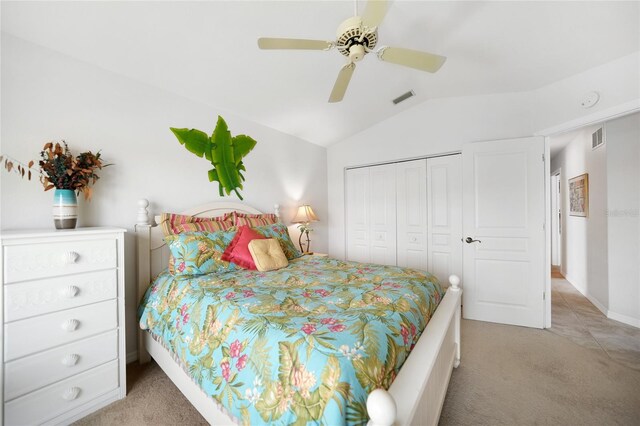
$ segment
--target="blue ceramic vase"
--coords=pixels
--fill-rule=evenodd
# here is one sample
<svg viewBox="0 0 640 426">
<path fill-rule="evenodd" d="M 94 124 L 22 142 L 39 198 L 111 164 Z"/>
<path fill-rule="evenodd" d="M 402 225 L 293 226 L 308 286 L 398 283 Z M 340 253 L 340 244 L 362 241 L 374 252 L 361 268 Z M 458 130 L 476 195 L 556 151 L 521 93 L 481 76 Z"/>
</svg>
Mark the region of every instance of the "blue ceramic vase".
<svg viewBox="0 0 640 426">
<path fill-rule="evenodd" d="M 53 218 L 56 229 L 75 229 L 77 222 L 77 198 L 75 193 L 73 190 L 63 189 L 55 189 L 53 205 Z"/>
</svg>

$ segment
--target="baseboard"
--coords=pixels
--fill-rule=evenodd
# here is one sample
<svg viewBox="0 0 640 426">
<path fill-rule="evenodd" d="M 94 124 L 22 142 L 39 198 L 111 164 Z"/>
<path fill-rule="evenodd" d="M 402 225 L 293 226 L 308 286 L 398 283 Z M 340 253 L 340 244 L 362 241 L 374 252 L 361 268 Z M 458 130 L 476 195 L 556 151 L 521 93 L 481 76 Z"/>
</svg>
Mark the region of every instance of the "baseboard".
<svg viewBox="0 0 640 426">
<path fill-rule="evenodd" d="M 593 296 L 584 288 L 576 284 L 569 276 L 565 275 L 565 279 L 577 290 L 585 297 L 598 309 L 607 317 L 609 312 L 607 308 L 597 299 Z"/>
<path fill-rule="evenodd" d="M 608 317 L 609 316 L 609 312 L 607 308 L 600 302 L 594 297 L 587 292 L 583 293 L 581 292 L 590 302 L 606 316 Z"/>
<path fill-rule="evenodd" d="M 600 302 L 594 297 L 588 293 L 585 289 L 578 286 L 573 283 L 569 277 L 564 278 L 570 283 L 598 309 L 608 318 L 635 327 L 640 328 L 640 319 L 617 313 L 609 310 Z"/>
<path fill-rule="evenodd" d="M 137 361 L 138 357 L 138 354 L 136 349 L 135 351 L 129 352 L 127 353 L 126 358 L 126 363 L 128 364 Z"/>
<path fill-rule="evenodd" d="M 614 320 L 639 328 L 640 328 L 640 319 L 621 314 L 615 312 L 609 311 L 607 317 Z"/>
</svg>

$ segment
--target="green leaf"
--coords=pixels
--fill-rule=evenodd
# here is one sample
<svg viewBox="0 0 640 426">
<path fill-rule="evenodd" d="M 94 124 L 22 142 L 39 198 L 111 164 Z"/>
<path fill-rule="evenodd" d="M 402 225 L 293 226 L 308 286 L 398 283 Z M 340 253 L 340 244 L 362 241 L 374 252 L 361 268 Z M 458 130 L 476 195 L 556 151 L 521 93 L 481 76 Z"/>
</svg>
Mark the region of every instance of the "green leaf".
<svg viewBox="0 0 640 426">
<path fill-rule="evenodd" d="M 197 129 L 175 128 L 170 128 L 180 143 L 184 145 L 189 151 L 200 157 L 205 156 L 207 160 L 211 161 L 211 141 L 207 134 Z"/>
<path fill-rule="evenodd" d="M 252 138 L 246 135 L 238 135 L 232 138 L 232 145 L 233 145 L 236 164 L 240 167 L 242 158 L 246 156 L 255 146 L 257 142 Z"/>
<path fill-rule="evenodd" d="M 281 383 L 290 383 L 290 378 L 292 374 L 294 367 L 299 367 L 299 360 L 297 351 L 297 347 L 293 344 L 289 342 L 279 342 L 279 378 Z"/>
<path fill-rule="evenodd" d="M 217 181 L 219 182 L 219 179 L 217 171 L 214 167 L 213 169 L 209 170 L 208 173 L 209 180 L 210 182 Z"/>
<path fill-rule="evenodd" d="M 327 360 L 327 362 L 321 374 L 321 382 L 319 388 L 319 392 L 324 405 L 329 402 L 337 388 L 341 372 L 340 364 L 335 356 L 331 355 Z"/>
<path fill-rule="evenodd" d="M 231 135 L 228 129 L 226 122 L 219 115 L 217 124 L 211 139 L 216 145 L 216 149 L 212 151 L 212 161 L 215 166 L 219 180 L 228 195 L 234 190 L 240 186 L 241 182 L 236 166 L 234 152 Z"/>
<path fill-rule="evenodd" d="M 182 144 L 191 152 L 200 157 L 205 156 L 215 168 L 208 171 L 209 182 L 219 182 L 219 196 L 229 195 L 234 191 L 240 200 L 242 197 L 239 191 L 243 189 L 244 176 L 241 172 L 246 170 L 242 160 L 255 146 L 257 142 L 247 135 L 239 135 L 232 137 L 227 125 L 223 118 L 218 116 L 217 124 L 210 138 L 204 132 L 195 129 L 177 128 L 170 128 L 178 140 Z"/>
<path fill-rule="evenodd" d="M 284 412 L 281 408 L 284 395 L 281 388 L 279 392 L 278 382 L 272 382 L 265 385 L 265 389 L 260 400 L 256 402 L 255 406 L 262 419 L 266 422 L 272 422 L 280 418 Z"/>
</svg>

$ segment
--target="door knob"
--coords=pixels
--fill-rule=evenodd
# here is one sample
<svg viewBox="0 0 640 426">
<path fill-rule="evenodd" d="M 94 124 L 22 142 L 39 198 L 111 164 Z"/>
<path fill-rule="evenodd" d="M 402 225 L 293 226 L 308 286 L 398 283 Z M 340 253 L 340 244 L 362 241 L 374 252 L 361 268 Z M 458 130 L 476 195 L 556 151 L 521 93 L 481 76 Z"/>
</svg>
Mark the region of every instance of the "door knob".
<svg viewBox="0 0 640 426">
<path fill-rule="evenodd" d="M 481 243 L 481 241 L 476 239 L 474 239 L 471 237 L 467 237 L 465 240 L 466 243 L 470 244 L 474 242 L 478 242 Z"/>
</svg>

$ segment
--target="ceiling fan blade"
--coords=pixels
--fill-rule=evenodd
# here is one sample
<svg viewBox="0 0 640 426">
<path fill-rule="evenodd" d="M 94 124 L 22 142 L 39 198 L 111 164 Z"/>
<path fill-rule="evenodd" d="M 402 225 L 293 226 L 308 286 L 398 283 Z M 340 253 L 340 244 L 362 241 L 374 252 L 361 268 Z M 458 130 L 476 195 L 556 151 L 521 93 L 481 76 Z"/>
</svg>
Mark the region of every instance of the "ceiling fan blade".
<svg viewBox="0 0 640 426">
<path fill-rule="evenodd" d="M 345 94 L 351 78 L 353 73 L 355 69 L 355 63 L 350 63 L 341 68 L 339 73 L 330 96 L 329 101 L 331 103 L 341 102 Z"/>
<path fill-rule="evenodd" d="M 328 50 L 333 46 L 333 42 L 318 40 L 299 39 L 281 38 L 268 38 L 264 37 L 258 39 L 258 45 L 260 49 L 290 49 L 313 50 Z"/>
<path fill-rule="evenodd" d="M 446 60 L 446 57 L 434 54 L 410 49 L 390 47 L 384 47 L 379 51 L 378 56 L 380 60 L 397 64 L 428 72 L 433 73 L 439 70 Z"/>
<path fill-rule="evenodd" d="M 365 8 L 362 18 L 364 24 L 369 27 L 376 27 L 380 25 L 384 18 L 387 12 L 388 8 L 388 0 L 369 0 Z"/>
</svg>

